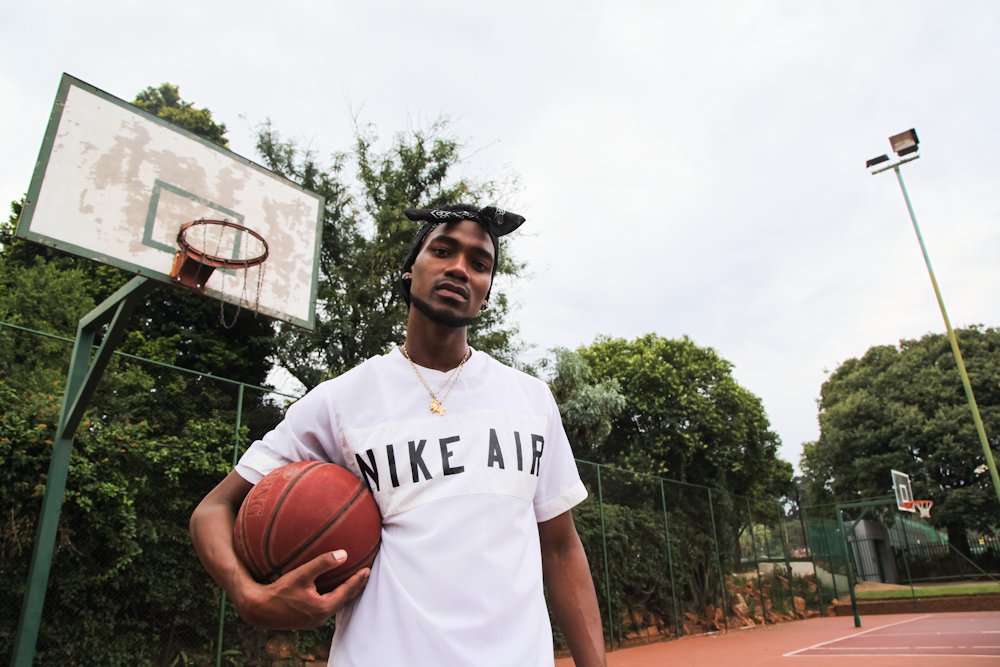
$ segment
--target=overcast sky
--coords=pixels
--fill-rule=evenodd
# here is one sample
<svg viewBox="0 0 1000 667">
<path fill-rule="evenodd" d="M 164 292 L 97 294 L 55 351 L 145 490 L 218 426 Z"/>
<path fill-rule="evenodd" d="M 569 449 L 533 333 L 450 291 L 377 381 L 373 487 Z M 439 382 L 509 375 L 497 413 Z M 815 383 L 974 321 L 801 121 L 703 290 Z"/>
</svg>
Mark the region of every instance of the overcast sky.
<svg viewBox="0 0 1000 667">
<path fill-rule="evenodd" d="M 517 291 L 521 332 L 538 357 L 551 347 L 589 345 L 599 333 L 629 339 L 650 332 L 709 345 L 734 364 L 737 381 L 762 398 L 786 459 L 798 464 L 802 443 L 818 438 L 816 404 L 826 372 L 871 347 L 945 330 L 898 184 L 891 172 L 871 177 L 863 161 L 890 150 L 887 137 L 915 126 L 922 142 L 921 157 L 903 171 L 954 326 L 1000 325 L 1000 141 L 996 127 L 1000 102 L 1000 2 L 751 2 L 544 2 L 371 2 L 49 1 L 3 3 L 0 49 L 0 201 L 10 202 L 26 192 L 62 71 L 128 101 L 147 86 L 168 82 L 229 127 L 230 148 L 254 160 L 252 127 L 269 116 L 278 130 L 325 155 L 351 146 L 352 114 L 376 125 L 383 136 L 447 115 L 471 150 L 460 172 L 475 179 L 517 173 L 521 188 L 507 206 L 529 218 L 514 250 L 535 276 Z"/>
</svg>

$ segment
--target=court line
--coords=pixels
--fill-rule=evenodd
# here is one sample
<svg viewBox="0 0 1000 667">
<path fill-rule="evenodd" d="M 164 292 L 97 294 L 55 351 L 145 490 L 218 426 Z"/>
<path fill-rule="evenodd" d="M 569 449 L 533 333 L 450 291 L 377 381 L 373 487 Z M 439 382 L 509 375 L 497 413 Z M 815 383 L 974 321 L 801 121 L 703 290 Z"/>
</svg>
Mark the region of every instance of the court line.
<svg viewBox="0 0 1000 667">
<path fill-rule="evenodd" d="M 785 654 L 783 657 L 787 657 L 822 646 L 840 641 L 844 639 L 856 637 L 878 630 L 922 619 L 931 617 L 932 613 L 919 617 L 889 624 L 857 633 L 848 635 L 837 639 L 819 643 L 815 645 Z"/>
<path fill-rule="evenodd" d="M 946 654 L 942 653 L 932 654 L 919 654 L 915 653 L 897 654 L 887 656 L 886 654 L 857 653 L 852 654 L 822 655 L 807 655 L 799 657 L 825 657 L 823 658 L 836 657 L 840 658 L 847 657 L 877 657 L 881 658 L 896 657 L 908 658 L 909 657 L 934 657 L 938 658 L 942 657 L 971 658 L 990 658 L 995 659 L 999 656 L 996 654 Z"/>
</svg>

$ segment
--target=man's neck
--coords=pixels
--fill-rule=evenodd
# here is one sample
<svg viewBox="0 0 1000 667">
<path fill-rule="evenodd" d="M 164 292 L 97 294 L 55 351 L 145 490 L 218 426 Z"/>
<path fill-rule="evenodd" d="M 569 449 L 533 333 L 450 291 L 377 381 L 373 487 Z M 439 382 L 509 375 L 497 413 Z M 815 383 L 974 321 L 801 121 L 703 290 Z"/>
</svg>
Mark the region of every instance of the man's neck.
<svg viewBox="0 0 1000 667">
<path fill-rule="evenodd" d="M 467 327 L 453 328 L 433 323 L 413 308 L 410 312 L 405 343 L 408 356 L 414 363 L 423 367 L 445 372 L 452 370 L 460 364 L 468 353 Z"/>
</svg>

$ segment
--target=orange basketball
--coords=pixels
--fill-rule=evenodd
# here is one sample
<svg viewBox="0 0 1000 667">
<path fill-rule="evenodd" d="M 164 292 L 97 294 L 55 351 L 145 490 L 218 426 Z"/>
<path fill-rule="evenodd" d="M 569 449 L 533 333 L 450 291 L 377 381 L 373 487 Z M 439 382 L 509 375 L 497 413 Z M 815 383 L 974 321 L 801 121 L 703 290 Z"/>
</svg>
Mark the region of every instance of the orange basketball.
<svg viewBox="0 0 1000 667">
<path fill-rule="evenodd" d="M 347 561 L 317 578 L 315 582 L 319 593 L 328 592 L 342 583 L 358 570 L 372 565 L 380 546 L 381 520 L 379 510 L 369 490 L 349 471 L 333 464 L 316 461 L 304 461 L 286 465 L 266 475 L 246 496 L 238 514 L 234 531 L 234 541 L 237 554 L 258 582 L 268 583 L 324 553 L 342 549 L 348 553 Z"/>
</svg>

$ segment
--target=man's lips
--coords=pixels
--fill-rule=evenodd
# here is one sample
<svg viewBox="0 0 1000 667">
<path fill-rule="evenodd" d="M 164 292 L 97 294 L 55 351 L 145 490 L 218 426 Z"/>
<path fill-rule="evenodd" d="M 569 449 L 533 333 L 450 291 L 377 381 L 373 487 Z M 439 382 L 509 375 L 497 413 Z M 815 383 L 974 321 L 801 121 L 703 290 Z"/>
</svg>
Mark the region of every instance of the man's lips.
<svg viewBox="0 0 1000 667">
<path fill-rule="evenodd" d="M 469 292 L 465 287 L 451 282 L 441 282 L 435 288 L 435 292 L 442 297 L 465 302 L 468 298 Z"/>
</svg>

